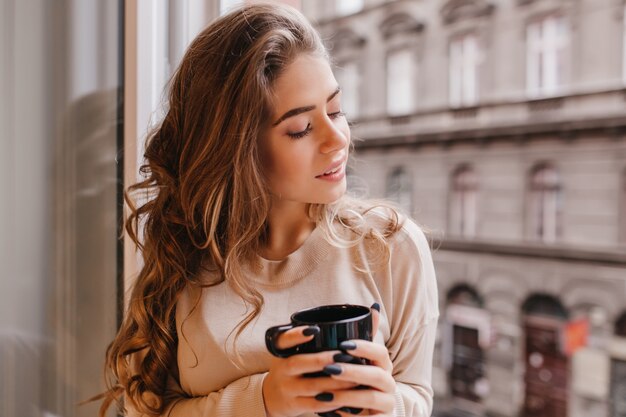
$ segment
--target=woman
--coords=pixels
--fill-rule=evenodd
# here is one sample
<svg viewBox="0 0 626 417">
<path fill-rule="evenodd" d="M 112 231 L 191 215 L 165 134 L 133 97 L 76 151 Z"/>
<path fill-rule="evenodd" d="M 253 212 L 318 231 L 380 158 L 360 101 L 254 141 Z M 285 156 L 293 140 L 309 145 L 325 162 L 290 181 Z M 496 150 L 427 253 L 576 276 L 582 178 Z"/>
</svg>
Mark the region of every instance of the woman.
<svg viewBox="0 0 626 417">
<path fill-rule="evenodd" d="M 438 308 L 435 277 L 428 245 L 421 230 L 410 220 L 400 221 L 397 212 L 386 204 L 375 205 L 346 196 L 345 172 L 350 144 L 350 129 L 341 108 L 341 91 L 331 71 L 328 55 L 317 33 L 299 12 L 287 6 L 250 5 L 223 16 L 202 32 L 190 46 L 170 85 L 169 107 L 165 119 L 150 138 L 145 154 L 147 179 L 129 188 L 131 192 L 149 193 L 151 200 L 136 209 L 128 197 L 131 213 L 125 227 L 137 244 L 141 224 L 144 265 L 134 285 L 126 318 L 107 352 L 106 368 L 111 389 L 106 392 L 100 415 L 116 400 L 127 416 L 309 416 L 346 407 L 364 408 L 364 413 L 383 416 L 429 416 L 432 408 L 431 369 Z M 370 359 L 370 366 L 334 362 L 338 351 L 296 355 L 286 359 L 273 357 L 264 348 L 264 330 L 286 321 L 294 311 L 319 305 L 344 303 L 374 305 L 377 331 L 373 342 L 359 340 L 346 347 L 352 355 Z M 287 348 L 311 340 L 320 329 L 297 327 L 281 335 L 278 348 Z M 302 374 L 325 369 L 330 378 L 303 378 Z M 370 390 L 353 390 L 357 385 L 368 385 Z M 342 410 L 330 415 L 350 415 Z"/>
</svg>

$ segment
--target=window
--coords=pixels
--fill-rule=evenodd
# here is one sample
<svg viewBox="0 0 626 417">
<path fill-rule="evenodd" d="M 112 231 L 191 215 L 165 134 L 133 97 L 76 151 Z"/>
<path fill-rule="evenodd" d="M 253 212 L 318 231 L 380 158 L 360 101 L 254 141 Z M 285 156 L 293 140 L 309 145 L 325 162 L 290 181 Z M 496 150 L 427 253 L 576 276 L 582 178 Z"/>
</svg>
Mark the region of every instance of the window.
<svg viewBox="0 0 626 417">
<path fill-rule="evenodd" d="M 558 173 L 555 168 L 548 165 L 541 165 L 533 170 L 530 179 L 530 221 L 532 237 L 547 243 L 554 242 L 560 234 L 560 226 L 562 207 L 561 208 L 562 187 Z"/>
<path fill-rule="evenodd" d="M 455 39 L 450 43 L 449 54 L 449 102 L 452 107 L 464 107 L 476 105 L 478 98 L 478 81 L 479 51 L 476 34 L 469 34 Z"/>
<path fill-rule="evenodd" d="M 245 3 L 245 0 L 220 0 L 220 15 L 226 14 L 235 8 L 239 7 Z"/>
<path fill-rule="evenodd" d="M 387 60 L 387 113 L 392 116 L 397 116 L 409 114 L 414 110 L 414 82 L 413 78 L 415 73 L 414 56 L 412 51 L 408 49 L 403 49 L 389 53 Z"/>
<path fill-rule="evenodd" d="M 336 11 L 338 15 L 347 15 L 355 13 L 359 11 L 363 8 L 363 0 L 336 0 Z"/>
<path fill-rule="evenodd" d="M 539 98 L 558 94 L 564 85 L 566 66 L 566 50 L 568 39 L 566 23 L 564 17 L 550 16 L 528 25 L 527 30 L 527 92 L 530 98 Z"/>
<path fill-rule="evenodd" d="M 394 169 L 388 177 L 387 181 L 386 194 L 387 197 L 398 204 L 406 213 L 410 214 L 412 210 L 412 182 L 410 177 L 403 167 L 399 167 Z"/>
<path fill-rule="evenodd" d="M 623 15 L 622 27 L 623 33 L 622 56 L 623 60 L 622 75 L 623 83 L 626 84 L 626 3 L 624 6 L 622 17 Z"/>
<path fill-rule="evenodd" d="M 352 119 L 358 116 L 359 108 L 359 91 L 360 75 L 356 61 L 339 66 L 336 70 L 337 81 L 342 90 L 342 110 L 346 113 L 348 118 Z"/>
<path fill-rule="evenodd" d="M 477 194 L 478 185 L 476 175 L 473 169 L 467 166 L 462 166 L 455 171 L 452 177 L 451 191 L 450 224 L 450 233 L 458 236 L 467 237 L 474 237 L 476 229 L 476 216 Z"/>
</svg>

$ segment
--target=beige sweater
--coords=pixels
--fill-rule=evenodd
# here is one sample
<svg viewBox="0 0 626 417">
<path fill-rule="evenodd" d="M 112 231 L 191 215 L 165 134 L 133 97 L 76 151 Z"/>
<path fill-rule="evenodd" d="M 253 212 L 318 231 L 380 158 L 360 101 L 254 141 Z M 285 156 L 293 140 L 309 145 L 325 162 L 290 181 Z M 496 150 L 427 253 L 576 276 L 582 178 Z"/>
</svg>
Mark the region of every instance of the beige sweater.
<svg viewBox="0 0 626 417">
<path fill-rule="evenodd" d="M 381 306 L 380 324 L 374 342 L 386 345 L 393 363 L 393 376 L 397 383 L 395 416 L 427 417 L 431 415 L 433 398 L 431 379 L 433 353 L 439 309 L 435 274 L 427 240 L 417 225 L 408 219 L 400 232 L 391 238 L 391 256 L 389 262 L 369 271 L 363 271 L 364 259 L 372 259 L 371 249 L 365 243 L 350 249 L 334 247 L 325 240 L 320 228 L 316 228 L 300 248 L 281 261 L 261 260 L 263 268 L 260 274 L 247 273 L 265 299 L 265 305 L 259 317 L 244 330 L 236 345 L 247 369 L 239 369 L 234 363 L 233 335 L 229 334 L 246 313 L 245 305 L 227 283 L 201 290 L 186 289 L 177 305 L 178 355 L 179 384 L 170 377 L 168 397 L 175 396 L 176 400 L 170 403 L 163 415 L 174 417 L 196 417 L 229 416 L 266 417 L 261 385 L 269 367 L 271 357 L 265 348 L 264 335 L 267 327 L 288 323 L 291 314 L 298 310 L 321 305 L 347 303 L 369 306 L 377 301 Z M 127 404 L 128 416 L 135 417 L 140 415 Z M 189 314 L 199 297 L 199 301 L 193 312 Z"/>
</svg>

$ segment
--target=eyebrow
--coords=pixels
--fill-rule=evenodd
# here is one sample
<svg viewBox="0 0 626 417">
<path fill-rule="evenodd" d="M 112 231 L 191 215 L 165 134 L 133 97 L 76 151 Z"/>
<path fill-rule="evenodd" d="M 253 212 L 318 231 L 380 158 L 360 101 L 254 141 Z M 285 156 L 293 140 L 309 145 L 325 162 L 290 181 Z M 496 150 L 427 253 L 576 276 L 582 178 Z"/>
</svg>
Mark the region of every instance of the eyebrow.
<svg viewBox="0 0 626 417">
<path fill-rule="evenodd" d="M 306 112 L 310 111 L 316 108 L 317 107 L 314 105 L 296 108 L 290 110 L 285 113 L 272 124 L 272 128 L 276 126 L 286 119 L 297 115 Z M 327 102 L 330 102 L 342 89 L 338 86 L 332 94 L 327 97 Z"/>
</svg>

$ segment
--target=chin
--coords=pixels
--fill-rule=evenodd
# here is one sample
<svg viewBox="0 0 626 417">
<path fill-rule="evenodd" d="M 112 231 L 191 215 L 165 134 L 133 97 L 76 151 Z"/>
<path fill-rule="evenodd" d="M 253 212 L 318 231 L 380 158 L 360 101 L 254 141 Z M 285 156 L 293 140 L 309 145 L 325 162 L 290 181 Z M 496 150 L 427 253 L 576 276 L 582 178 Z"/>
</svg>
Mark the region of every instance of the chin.
<svg viewBox="0 0 626 417">
<path fill-rule="evenodd" d="M 335 190 L 332 192 L 326 194 L 326 195 L 319 199 L 320 201 L 315 202 L 315 204 L 331 204 L 336 202 L 342 198 L 346 193 L 346 188 L 345 184 L 340 188 L 342 189 Z"/>
</svg>

